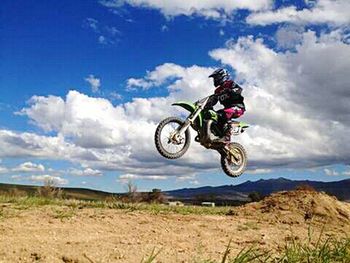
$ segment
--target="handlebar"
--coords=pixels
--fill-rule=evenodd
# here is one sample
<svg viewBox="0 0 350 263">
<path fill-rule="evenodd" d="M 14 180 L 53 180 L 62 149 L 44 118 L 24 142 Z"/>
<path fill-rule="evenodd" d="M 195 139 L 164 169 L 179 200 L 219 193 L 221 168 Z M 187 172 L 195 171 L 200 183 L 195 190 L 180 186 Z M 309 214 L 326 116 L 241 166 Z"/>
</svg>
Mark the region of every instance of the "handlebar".
<svg viewBox="0 0 350 263">
<path fill-rule="evenodd" d="M 195 105 L 200 106 L 205 106 L 207 103 L 210 97 L 211 96 L 207 96 L 207 97 L 201 99 L 195 102 Z"/>
</svg>

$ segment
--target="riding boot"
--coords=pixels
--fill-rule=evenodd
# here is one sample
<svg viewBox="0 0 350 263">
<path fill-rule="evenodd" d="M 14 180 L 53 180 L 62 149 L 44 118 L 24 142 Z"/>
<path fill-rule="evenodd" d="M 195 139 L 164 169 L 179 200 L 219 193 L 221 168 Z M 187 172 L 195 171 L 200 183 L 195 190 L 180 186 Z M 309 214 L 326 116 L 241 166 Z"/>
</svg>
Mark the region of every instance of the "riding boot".
<svg viewBox="0 0 350 263">
<path fill-rule="evenodd" d="M 225 129 L 223 137 L 214 141 L 215 142 L 219 143 L 223 143 L 227 144 L 231 142 L 232 130 L 232 129 L 231 125 L 227 125 L 227 127 L 225 127 Z"/>
</svg>

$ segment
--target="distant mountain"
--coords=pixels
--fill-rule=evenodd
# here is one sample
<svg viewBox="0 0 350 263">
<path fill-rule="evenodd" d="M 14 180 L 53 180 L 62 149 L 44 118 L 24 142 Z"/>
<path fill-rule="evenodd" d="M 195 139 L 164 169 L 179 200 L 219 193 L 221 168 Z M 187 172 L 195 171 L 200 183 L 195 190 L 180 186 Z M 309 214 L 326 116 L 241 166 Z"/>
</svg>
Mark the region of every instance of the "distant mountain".
<svg viewBox="0 0 350 263">
<path fill-rule="evenodd" d="M 303 185 L 308 185 L 319 191 L 323 191 L 328 194 L 336 196 L 339 200 L 350 201 L 350 179 L 332 182 L 326 182 L 303 180 L 291 180 L 283 178 L 276 179 L 270 179 L 266 180 L 262 179 L 254 182 L 250 181 L 237 185 L 228 185 L 213 187 L 208 186 L 197 188 L 187 188 L 165 192 L 172 199 L 186 200 L 200 198 L 211 197 L 211 199 L 216 199 L 214 198 L 241 201 L 248 201 L 248 194 L 252 192 L 258 192 L 264 196 L 268 195 L 275 192 L 294 189 L 298 186 Z"/>
<path fill-rule="evenodd" d="M 237 205 L 251 201 L 248 195 L 250 193 L 243 193 L 236 190 L 231 186 L 220 186 L 216 187 L 206 186 L 207 187 L 193 188 L 188 188 L 170 191 L 166 191 L 165 194 L 169 200 L 180 200 L 187 203 L 198 204 L 204 201 L 209 201 L 214 202 L 217 204 Z"/>
</svg>

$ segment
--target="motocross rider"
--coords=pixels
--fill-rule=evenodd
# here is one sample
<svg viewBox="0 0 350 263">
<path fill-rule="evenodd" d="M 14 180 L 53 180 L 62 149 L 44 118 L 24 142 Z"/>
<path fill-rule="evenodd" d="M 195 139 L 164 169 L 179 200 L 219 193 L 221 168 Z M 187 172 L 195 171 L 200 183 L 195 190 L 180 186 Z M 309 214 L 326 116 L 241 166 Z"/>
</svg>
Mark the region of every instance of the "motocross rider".
<svg viewBox="0 0 350 263">
<path fill-rule="evenodd" d="M 224 143 L 229 143 L 231 140 L 232 130 L 231 125 L 227 125 L 228 121 L 234 118 L 237 118 L 243 115 L 245 111 L 244 97 L 241 95 L 242 89 L 239 85 L 232 80 L 227 70 L 225 69 L 219 68 L 212 73 L 208 78 L 213 78 L 214 85 L 216 89 L 214 93 L 210 98 L 208 105 L 210 108 L 216 105 L 218 100 L 225 108 L 217 111 L 219 118 L 219 127 L 224 130 L 224 136 L 214 141 Z"/>
</svg>

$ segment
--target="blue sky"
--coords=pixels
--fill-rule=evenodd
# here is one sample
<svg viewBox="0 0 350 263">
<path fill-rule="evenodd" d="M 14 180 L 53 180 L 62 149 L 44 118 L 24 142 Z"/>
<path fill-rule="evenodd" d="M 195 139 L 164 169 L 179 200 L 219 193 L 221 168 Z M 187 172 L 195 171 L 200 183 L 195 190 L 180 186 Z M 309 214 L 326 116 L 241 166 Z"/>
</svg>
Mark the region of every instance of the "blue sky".
<svg viewBox="0 0 350 263">
<path fill-rule="evenodd" d="M 294 1 L 237 1 L 234 5 L 231 1 L 219 0 L 198 2 L 164 1 L 160 4 L 154 0 L 74 1 L 5 1 L 0 6 L 0 182 L 40 184 L 47 178 L 53 178 L 61 185 L 93 188 L 111 191 L 123 191 L 126 180 L 134 180 L 140 189 L 148 190 L 154 188 L 166 189 L 240 183 L 245 181 L 284 176 L 291 179 L 336 180 L 349 178 L 350 170 L 349 165 L 350 147 L 346 143 L 349 127 L 349 112 L 346 102 L 349 98 L 347 73 L 350 68 L 349 25 L 348 2 L 344 0 Z M 244 89 L 248 110 L 243 119 L 252 124 L 251 132 L 239 139 L 247 147 L 250 159 L 249 173 L 237 179 L 227 178 L 220 169 L 215 154 L 193 144 L 186 157 L 173 163 L 158 156 L 154 149 L 152 136 L 156 124 L 164 117 L 174 113 L 169 104 L 178 99 L 196 100 L 214 90 L 206 76 L 215 68 L 226 66 Z M 327 99 L 335 101 L 336 107 L 325 103 Z"/>
</svg>

